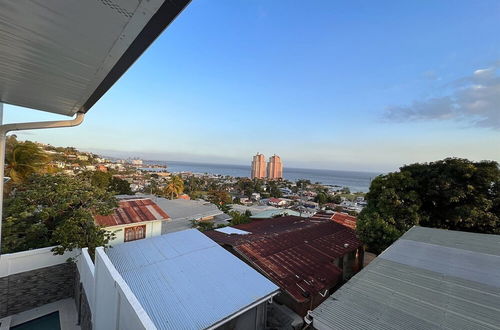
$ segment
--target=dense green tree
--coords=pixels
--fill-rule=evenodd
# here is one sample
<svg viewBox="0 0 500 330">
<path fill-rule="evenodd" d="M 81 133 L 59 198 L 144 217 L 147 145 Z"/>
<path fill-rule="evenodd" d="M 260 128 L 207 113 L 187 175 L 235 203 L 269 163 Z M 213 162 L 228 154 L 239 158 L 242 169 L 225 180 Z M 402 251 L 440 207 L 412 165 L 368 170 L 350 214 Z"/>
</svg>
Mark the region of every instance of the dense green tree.
<svg viewBox="0 0 500 330">
<path fill-rule="evenodd" d="M 123 195 L 129 195 L 133 194 L 132 189 L 131 191 L 130 183 L 127 181 L 117 177 L 112 177 L 107 188 L 108 191 Z"/>
<path fill-rule="evenodd" d="M 93 171 L 91 172 L 85 172 L 81 175 L 88 176 L 86 175 L 90 176 L 91 181 L 92 185 L 93 185 L 101 189 L 107 190 L 110 184 L 110 183 L 112 176 L 110 173 L 98 171 Z"/>
<path fill-rule="evenodd" d="M 379 176 L 372 181 L 369 193 L 365 196 L 368 204 L 358 217 L 357 230 L 361 238 L 368 246 L 370 250 L 377 253 L 383 250 L 414 225 L 482 233 L 500 234 L 500 171 L 498 163 L 491 161 L 474 162 L 464 159 L 449 158 L 444 160 L 429 163 L 408 165 L 401 167 L 400 171 Z"/>
<path fill-rule="evenodd" d="M 4 217 L 2 232 L 3 236 L 2 245 L 2 253 L 8 253 L 56 245 L 58 246 L 53 250 L 56 254 L 61 254 L 65 251 L 83 247 L 89 247 L 90 253 L 96 246 L 106 246 L 112 235 L 93 223 L 93 214 L 109 214 L 117 204 L 116 200 L 110 193 L 91 184 L 90 179 L 83 177 L 72 177 L 64 175 L 32 175 L 27 182 L 18 186 L 13 196 L 5 200 Z"/>
</svg>

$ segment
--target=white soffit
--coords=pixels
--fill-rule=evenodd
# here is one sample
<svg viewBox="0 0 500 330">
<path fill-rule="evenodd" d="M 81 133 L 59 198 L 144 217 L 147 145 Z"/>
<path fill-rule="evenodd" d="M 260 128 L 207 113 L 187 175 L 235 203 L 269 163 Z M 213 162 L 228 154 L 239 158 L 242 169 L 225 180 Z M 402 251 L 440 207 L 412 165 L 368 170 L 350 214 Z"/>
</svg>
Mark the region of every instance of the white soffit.
<svg viewBox="0 0 500 330">
<path fill-rule="evenodd" d="M 4 0 L 0 0 L 0 102 L 70 116 L 78 112 L 87 112 L 99 99 L 121 76 L 156 38 L 188 4 L 191 0 Z"/>
</svg>

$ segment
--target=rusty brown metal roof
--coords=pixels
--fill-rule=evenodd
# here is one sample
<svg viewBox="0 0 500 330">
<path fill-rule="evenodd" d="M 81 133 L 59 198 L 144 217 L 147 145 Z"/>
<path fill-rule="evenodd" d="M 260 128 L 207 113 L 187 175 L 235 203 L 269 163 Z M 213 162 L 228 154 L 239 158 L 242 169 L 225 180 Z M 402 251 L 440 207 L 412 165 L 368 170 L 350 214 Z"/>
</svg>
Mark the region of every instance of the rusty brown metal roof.
<svg viewBox="0 0 500 330">
<path fill-rule="evenodd" d="M 159 206 L 150 199 L 138 199 L 134 200 L 125 200 L 119 201 L 119 205 L 112 214 L 104 216 L 102 215 L 95 215 L 94 218 L 96 223 L 101 226 L 106 227 L 151 221 L 158 220 L 165 220 L 170 218 L 168 214 L 162 210 Z"/>
<path fill-rule="evenodd" d="M 348 227 L 352 229 L 356 229 L 356 227 L 357 217 L 349 215 L 349 214 L 341 212 L 325 213 L 327 212 L 319 212 L 317 213 L 310 218 L 315 219 L 330 219 L 338 223 Z"/>
<path fill-rule="evenodd" d="M 321 293 L 339 283 L 342 277 L 342 270 L 335 266 L 333 260 L 355 250 L 363 245 L 353 230 L 330 220 L 324 220 L 298 217 L 294 216 L 286 216 L 279 218 L 256 220 L 251 223 L 233 226 L 237 228 L 251 233 L 246 235 L 228 234 L 216 231 L 209 231 L 204 233 L 220 244 L 232 246 L 235 252 L 240 255 L 268 277 L 299 302 L 307 301 L 309 297 Z"/>
</svg>

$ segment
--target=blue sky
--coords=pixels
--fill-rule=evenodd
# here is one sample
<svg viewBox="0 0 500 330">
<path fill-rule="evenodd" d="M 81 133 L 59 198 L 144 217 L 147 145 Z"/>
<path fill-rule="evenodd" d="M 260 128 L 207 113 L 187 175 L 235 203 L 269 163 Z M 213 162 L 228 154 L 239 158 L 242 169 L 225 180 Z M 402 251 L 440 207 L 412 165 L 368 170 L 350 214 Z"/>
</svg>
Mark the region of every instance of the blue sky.
<svg viewBox="0 0 500 330">
<path fill-rule="evenodd" d="M 285 166 L 295 167 L 387 171 L 408 163 L 438 160 L 447 157 L 464 157 L 475 160 L 488 159 L 500 161 L 500 1 L 432 1 L 379 1 L 195 0 L 133 66 L 89 112 L 84 123 L 76 128 L 18 133 L 20 138 L 79 148 L 115 156 L 138 156 L 151 159 L 247 164 L 256 152 L 281 155 Z M 53 119 L 57 116 L 6 106 L 6 122 Z"/>
</svg>

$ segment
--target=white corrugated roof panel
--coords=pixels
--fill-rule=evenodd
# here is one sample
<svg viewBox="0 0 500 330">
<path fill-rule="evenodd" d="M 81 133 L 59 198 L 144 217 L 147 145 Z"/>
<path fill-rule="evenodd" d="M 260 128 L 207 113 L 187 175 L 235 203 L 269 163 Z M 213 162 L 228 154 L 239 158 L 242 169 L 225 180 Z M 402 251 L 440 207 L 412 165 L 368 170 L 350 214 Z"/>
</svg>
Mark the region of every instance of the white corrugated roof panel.
<svg viewBox="0 0 500 330">
<path fill-rule="evenodd" d="M 320 329 L 423 329 L 500 329 L 500 257 L 498 253 L 499 236 L 451 231 L 418 227 L 413 227 L 404 235 L 312 312 L 314 328 Z"/>
<path fill-rule="evenodd" d="M 91 0 L 87 1 L 75 0 L 22 0 L 18 1 L 0 0 L 0 102 L 65 115 L 72 115 L 78 112 L 85 112 L 109 89 L 189 2 L 189 0 L 151 0 L 147 1 L 131 0 Z"/>
<path fill-rule="evenodd" d="M 256 271 L 197 230 L 192 229 L 122 244 L 107 250 L 107 254 L 115 267 L 127 283 L 158 329 L 200 329 L 207 328 L 249 306 L 276 293 L 279 288 Z"/>
<path fill-rule="evenodd" d="M 215 231 L 218 231 L 227 234 L 233 234 L 244 235 L 251 234 L 250 232 L 238 229 L 233 227 L 227 226 L 228 227 L 224 227 L 215 229 Z"/>
</svg>

